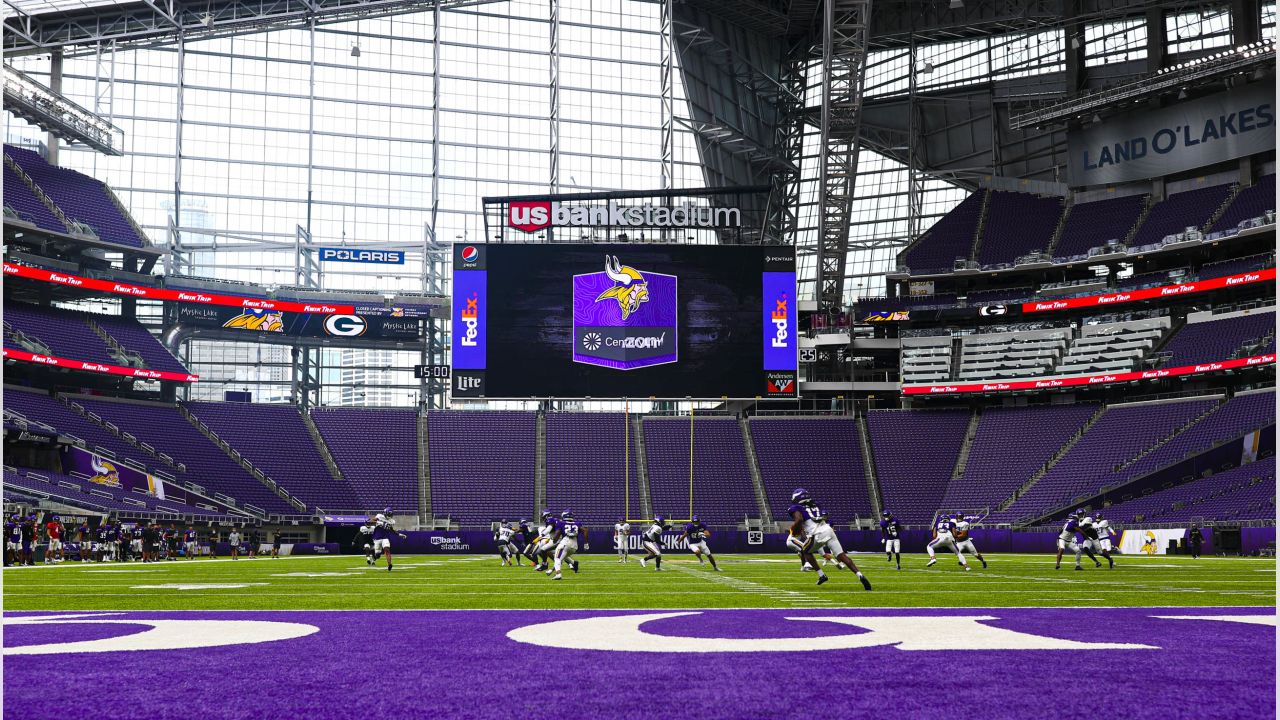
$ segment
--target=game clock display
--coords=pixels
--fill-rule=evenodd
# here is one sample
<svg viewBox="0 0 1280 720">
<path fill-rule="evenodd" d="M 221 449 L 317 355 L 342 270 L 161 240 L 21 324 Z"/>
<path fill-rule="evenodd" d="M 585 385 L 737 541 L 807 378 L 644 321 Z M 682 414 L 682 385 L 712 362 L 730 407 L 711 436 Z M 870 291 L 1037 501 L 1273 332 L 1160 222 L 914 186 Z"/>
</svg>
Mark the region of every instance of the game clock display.
<svg viewBox="0 0 1280 720">
<path fill-rule="evenodd" d="M 459 244 L 454 246 L 452 360 L 454 397 L 659 397 L 794 397 L 797 392 L 797 319 L 794 251 L 785 247 L 600 244 Z"/>
</svg>

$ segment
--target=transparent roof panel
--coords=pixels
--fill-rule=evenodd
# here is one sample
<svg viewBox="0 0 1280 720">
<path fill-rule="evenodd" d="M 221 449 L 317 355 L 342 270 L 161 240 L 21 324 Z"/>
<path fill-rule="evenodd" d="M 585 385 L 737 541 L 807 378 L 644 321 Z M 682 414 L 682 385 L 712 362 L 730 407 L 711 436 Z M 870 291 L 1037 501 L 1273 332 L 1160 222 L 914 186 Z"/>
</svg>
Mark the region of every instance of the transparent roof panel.
<svg viewBox="0 0 1280 720">
<path fill-rule="evenodd" d="M 7 17 L 15 11 L 31 16 L 60 12 L 75 11 L 110 6 L 136 4 L 132 2 L 120 2 L 116 0 L 4 0 L 3 14 Z"/>
</svg>

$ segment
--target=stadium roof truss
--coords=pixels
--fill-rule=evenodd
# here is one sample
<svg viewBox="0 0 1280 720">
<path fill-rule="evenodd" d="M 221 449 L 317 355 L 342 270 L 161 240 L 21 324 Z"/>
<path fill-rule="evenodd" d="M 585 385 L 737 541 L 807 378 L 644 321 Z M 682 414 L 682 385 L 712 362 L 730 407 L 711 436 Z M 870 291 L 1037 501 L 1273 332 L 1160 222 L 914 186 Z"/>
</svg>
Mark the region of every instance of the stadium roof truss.
<svg viewBox="0 0 1280 720">
<path fill-rule="evenodd" d="M 433 9 L 437 6 L 452 8 L 490 3 L 497 0 L 214 0 L 210 2 L 185 2 L 178 0 L 144 0 L 140 2 L 103 2 L 96 0 L 4 0 L 5 10 L 3 51 L 9 56 L 45 53 L 55 49 L 76 50 L 114 42 L 117 46 L 159 44 L 305 26 L 311 22 L 326 24 Z"/>
</svg>

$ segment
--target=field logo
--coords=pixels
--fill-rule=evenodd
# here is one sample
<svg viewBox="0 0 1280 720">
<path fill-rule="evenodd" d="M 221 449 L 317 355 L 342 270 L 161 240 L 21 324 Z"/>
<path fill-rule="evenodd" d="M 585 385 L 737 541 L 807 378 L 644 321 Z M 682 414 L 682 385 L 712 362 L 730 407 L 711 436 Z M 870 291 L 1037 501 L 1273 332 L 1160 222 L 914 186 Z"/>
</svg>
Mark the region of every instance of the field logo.
<svg viewBox="0 0 1280 720">
<path fill-rule="evenodd" d="M 573 276 L 573 317 L 574 327 L 572 357 L 574 362 L 622 370 L 629 370 L 676 362 L 678 358 L 678 305 L 676 276 L 639 270 L 623 263 L 618 257 L 605 255 L 602 272 Z"/>
<path fill-rule="evenodd" d="M 222 327 L 228 329 L 236 329 L 255 330 L 265 332 L 284 333 L 282 310 L 250 309 L 224 323 Z"/>
</svg>

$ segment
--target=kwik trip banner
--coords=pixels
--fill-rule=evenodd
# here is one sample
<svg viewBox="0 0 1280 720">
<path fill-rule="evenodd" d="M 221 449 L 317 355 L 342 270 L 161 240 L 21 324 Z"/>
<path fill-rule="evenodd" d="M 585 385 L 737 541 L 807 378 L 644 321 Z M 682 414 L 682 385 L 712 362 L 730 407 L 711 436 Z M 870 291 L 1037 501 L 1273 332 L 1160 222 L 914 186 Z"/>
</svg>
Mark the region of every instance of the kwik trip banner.
<svg viewBox="0 0 1280 720">
<path fill-rule="evenodd" d="M 478 397 L 485 395 L 485 380 L 487 345 L 486 334 L 488 329 L 487 256 L 488 248 L 483 245 L 455 244 L 453 260 L 452 331 L 452 358 L 451 365 L 453 372 L 452 394 L 456 397 Z"/>
<path fill-rule="evenodd" d="M 62 466 L 64 474 L 78 473 L 87 476 L 90 483 L 104 485 L 129 491 L 140 490 L 151 494 L 160 499 L 165 499 L 164 486 L 161 481 L 150 474 L 119 463 L 111 459 L 75 446 L 66 446 L 62 452 Z"/>
<path fill-rule="evenodd" d="M 1097 307 L 1205 292 L 1224 288 L 1241 286 L 1261 282 L 1274 282 L 1276 278 L 1276 268 L 1268 268 L 1208 280 L 1090 296 L 1027 302 L 1022 305 L 1022 312 L 1031 313 L 1087 307 Z"/>
<path fill-rule="evenodd" d="M 195 382 L 199 380 L 199 376 L 195 374 L 153 370 L 114 365 L 59 357 L 34 353 L 16 348 L 3 348 L 3 358 L 52 367 L 122 376 L 142 379 L 161 380 L 180 382 Z"/>
<path fill-rule="evenodd" d="M 1143 109 L 1114 117 L 1069 134 L 1069 168 L 1071 185 L 1094 186 L 1163 176 L 1276 149 L 1275 86 L 1269 80 L 1190 101 L 1180 101 L 1169 107 L 1153 111 Z"/>
</svg>

